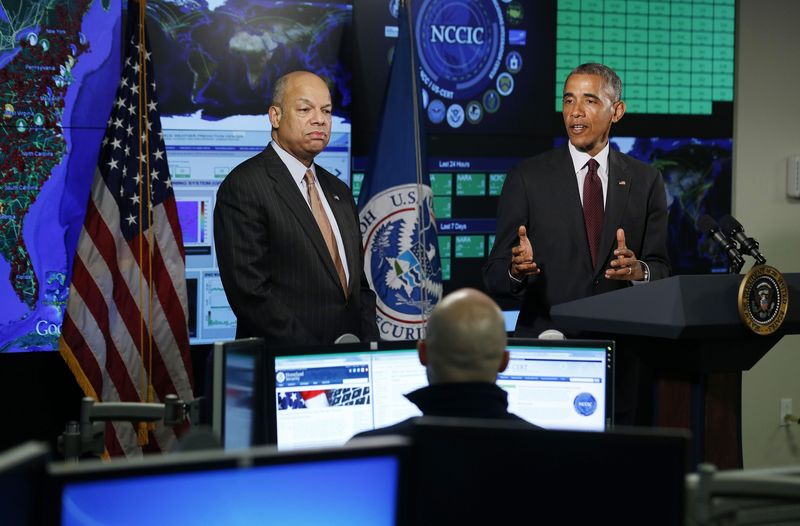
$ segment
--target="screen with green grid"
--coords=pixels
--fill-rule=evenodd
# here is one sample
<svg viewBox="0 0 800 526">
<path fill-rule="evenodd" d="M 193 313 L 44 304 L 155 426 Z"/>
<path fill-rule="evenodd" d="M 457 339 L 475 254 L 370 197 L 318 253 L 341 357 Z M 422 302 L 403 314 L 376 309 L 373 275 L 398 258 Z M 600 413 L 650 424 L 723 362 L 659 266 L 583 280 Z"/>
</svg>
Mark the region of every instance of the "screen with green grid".
<svg viewBox="0 0 800 526">
<path fill-rule="evenodd" d="M 558 0 L 556 62 L 556 109 L 561 112 L 563 83 L 570 71 L 580 63 L 601 62 L 614 69 L 623 81 L 623 97 L 629 113 L 712 115 L 713 101 L 731 102 L 733 98 L 735 0 L 644 1 L 640 0 Z"/>
</svg>

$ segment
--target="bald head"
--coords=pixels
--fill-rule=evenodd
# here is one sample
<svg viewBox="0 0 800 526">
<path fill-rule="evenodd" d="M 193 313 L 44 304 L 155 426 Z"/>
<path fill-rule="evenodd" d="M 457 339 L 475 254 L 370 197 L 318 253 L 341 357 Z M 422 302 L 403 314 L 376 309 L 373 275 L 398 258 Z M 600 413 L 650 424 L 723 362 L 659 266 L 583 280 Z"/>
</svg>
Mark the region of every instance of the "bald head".
<svg viewBox="0 0 800 526">
<path fill-rule="evenodd" d="M 315 74 L 307 71 L 296 71 L 286 74 L 277 80 L 273 89 L 272 102 L 268 111 L 272 128 L 271 137 L 275 143 L 306 166 L 310 166 L 316 156 L 323 151 L 329 142 L 332 119 L 332 105 L 330 92 L 324 80 Z"/>
<path fill-rule="evenodd" d="M 322 85 L 327 89 L 327 85 L 323 79 L 317 75 L 309 71 L 297 70 L 282 75 L 275 83 L 273 87 L 270 105 L 279 107 L 283 106 L 287 88 L 291 88 L 295 85 L 313 84 Z"/>
<path fill-rule="evenodd" d="M 434 308 L 426 329 L 426 339 L 420 343 L 420 356 L 427 369 L 430 384 L 449 382 L 495 382 L 497 373 L 505 368 L 507 360 L 505 323 L 501 311 L 494 301 L 485 294 L 475 289 L 459 289 L 448 295 Z"/>
</svg>

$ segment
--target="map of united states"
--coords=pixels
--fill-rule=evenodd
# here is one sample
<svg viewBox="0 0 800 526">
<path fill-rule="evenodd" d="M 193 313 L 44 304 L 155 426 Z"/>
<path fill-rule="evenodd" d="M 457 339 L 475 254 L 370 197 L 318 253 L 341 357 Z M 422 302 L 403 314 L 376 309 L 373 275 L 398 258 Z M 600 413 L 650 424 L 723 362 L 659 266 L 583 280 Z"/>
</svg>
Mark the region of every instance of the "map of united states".
<svg viewBox="0 0 800 526">
<path fill-rule="evenodd" d="M 108 115 L 119 70 L 119 58 L 114 56 L 113 28 L 120 23 L 120 0 L 27 0 L 0 3 L 0 282 L 0 301 L 4 306 L 0 319 L 0 351 L 47 350 L 56 348 L 68 285 L 67 278 L 99 149 L 99 141 Z"/>
</svg>

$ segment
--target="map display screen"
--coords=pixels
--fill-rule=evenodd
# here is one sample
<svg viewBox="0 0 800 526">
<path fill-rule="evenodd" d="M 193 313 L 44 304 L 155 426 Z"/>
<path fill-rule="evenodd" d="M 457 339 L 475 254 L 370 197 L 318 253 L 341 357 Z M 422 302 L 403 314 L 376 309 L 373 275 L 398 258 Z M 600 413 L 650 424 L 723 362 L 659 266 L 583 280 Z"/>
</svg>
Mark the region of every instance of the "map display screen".
<svg viewBox="0 0 800 526">
<path fill-rule="evenodd" d="M 66 304 L 72 260 L 83 221 L 90 186 L 96 166 L 99 148 L 120 76 L 120 0 L 27 0 L 0 4 L 0 161 L 0 319 L 0 352 L 57 350 L 61 322 Z"/>
</svg>

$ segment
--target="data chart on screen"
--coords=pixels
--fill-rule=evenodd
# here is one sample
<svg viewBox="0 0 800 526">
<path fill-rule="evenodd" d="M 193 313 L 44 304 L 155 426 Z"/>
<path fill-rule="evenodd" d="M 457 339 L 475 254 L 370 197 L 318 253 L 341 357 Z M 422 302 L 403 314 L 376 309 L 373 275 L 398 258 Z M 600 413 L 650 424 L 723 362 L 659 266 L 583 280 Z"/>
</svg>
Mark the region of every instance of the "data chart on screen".
<svg viewBox="0 0 800 526">
<path fill-rule="evenodd" d="M 714 102 L 732 102 L 733 95 L 735 0 L 701 0 L 670 2 L 653 2 L 634 0 L 559 0 L 557 18 L 555 108 L 561 111 L 563 83 L 571 70 L 579 64 L 590 62 L 604 63 L 615 70 L 622 79 L 624 99 L 629 113 L 712 115 Z"/>
</svg>

